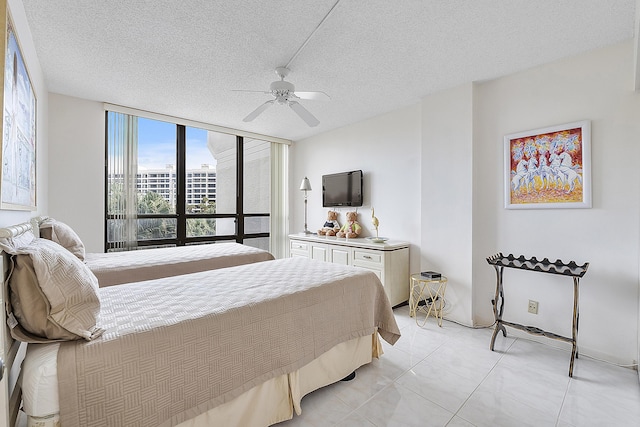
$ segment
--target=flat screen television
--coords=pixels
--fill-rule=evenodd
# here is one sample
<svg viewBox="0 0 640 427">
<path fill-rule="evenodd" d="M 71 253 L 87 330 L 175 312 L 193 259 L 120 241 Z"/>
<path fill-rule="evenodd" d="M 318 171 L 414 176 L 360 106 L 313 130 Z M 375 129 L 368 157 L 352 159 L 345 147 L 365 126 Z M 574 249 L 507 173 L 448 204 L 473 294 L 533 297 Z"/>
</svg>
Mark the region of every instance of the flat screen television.
<svg viewBox="0 0 640 427">
<path fill-rule="evenodd" d="M 322 175 L 322 195 L 323 207 L 337 207 L 341 206 L 358 207 L 363 205 L 363 174 L 361 170 L 352 171 L 327 175 Z"/>
</svg>

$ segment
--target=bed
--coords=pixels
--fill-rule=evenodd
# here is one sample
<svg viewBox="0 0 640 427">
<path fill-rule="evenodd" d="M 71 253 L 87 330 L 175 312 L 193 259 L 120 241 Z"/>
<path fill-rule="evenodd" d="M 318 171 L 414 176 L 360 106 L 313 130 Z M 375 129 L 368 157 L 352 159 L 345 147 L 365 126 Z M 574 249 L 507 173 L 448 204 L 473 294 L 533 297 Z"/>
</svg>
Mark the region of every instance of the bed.
<svg viewBox="0 0 640 427">
<path fill-rule="evenodd" d="M 86 253 L 82 242 L 74 230 L 64 223 L 48 217 L 37 217 L 32 221 L 34 228 L 39 228 L 39 236 L 57 242 L 66 248 L 85 263 L 97 277 L 100 288 L 125 283 L 153 279 L 245 264 L 249 263 L 273 260 L 273 255 L 264 250 L 233 242 L 147 249 L 141 250 L 100 253 Z"/>
<path fill-rule="evenodd" d="M 265 426 L 289 419 L 302 411 L 301 398 L 309 392 L 339 380 L 382 354 L 379 337 L 392 344 L 401 336 L 389 302 L 377 275 L 364 269 L 298 258 L 289 258 L 100 288 L 94 287 L 101 303 L 94 327 L 88 331 L 91 339 L 69 340 L 43 344 L 29 344 L 20 382 L 24 389 L 24 408 L 32 425 L 53 426 L 60 420 L 62 427 L 115 425 L 182 426 Z M 21 228 L 0 229 L 0 236 L 8 232 L 18 234 Z M 11 398 L 0 403 L 7 409 Z M 5 253 L 5 264 L 14 262 Z M 5 288 L 2 299 L 7 300 L 8 292 Z M 15 413 L 15 406 L 4 413 Z M 18 360 L 8 364 L 16 368 Z M 9 336 L 8 345 L 15 346 Z"/>
</svg>

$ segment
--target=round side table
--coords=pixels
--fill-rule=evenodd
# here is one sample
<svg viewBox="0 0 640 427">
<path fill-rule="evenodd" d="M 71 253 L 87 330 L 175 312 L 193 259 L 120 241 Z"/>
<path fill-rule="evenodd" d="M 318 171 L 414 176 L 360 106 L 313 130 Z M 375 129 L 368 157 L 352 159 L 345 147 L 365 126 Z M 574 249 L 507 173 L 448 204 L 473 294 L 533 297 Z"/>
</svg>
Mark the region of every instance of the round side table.
<svg viewBox="0 0 640 427">
<path fill-rule="evenodd" d="M 445 301 L 444 299 L 447 283 L 447 279 L 444 275 L 438 278 L 428 278 L 423 276 L 419 273 L 411 274 L 409 300 L 410 317 L 415 317 L 417 325 L 424 326 L 429 316 L 432 315 L 437 319 L 438 326 L 442 327 L 442 318 Z M 418 321 L 417 311 L 425 311 L 426 315 L 421 325 Z"/>
</svg>

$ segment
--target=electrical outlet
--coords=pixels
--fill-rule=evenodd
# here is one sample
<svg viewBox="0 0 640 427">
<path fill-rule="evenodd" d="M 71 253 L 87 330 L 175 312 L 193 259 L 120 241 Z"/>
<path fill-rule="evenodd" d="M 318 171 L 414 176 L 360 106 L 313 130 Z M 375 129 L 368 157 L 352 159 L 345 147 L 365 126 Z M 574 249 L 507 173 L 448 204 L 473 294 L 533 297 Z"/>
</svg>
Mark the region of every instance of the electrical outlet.
<svg viewBox="0 0 640 427">
<path fill-rule="evenodd" d="M 538 303 L 537 301 L 529 300 L 528 307 L 528 312 L 533 314 L 537 314 L 538 312 Z"/>
</svg>

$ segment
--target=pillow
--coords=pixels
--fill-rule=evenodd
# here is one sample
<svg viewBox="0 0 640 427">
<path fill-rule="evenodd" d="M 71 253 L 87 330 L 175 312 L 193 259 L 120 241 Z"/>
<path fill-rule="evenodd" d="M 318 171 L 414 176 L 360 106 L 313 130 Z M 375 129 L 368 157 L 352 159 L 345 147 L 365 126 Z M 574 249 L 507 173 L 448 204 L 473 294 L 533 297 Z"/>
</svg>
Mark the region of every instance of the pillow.
<svg viewBox="0 0 640 427">
<path fill-rule="evenodd" d="M 100 302 L 98 292 L 98 281 L 86 265 L 57 243 L 45 239 L 35 238 L 28 246 L 22 247 L 11 257 L 12 267 L 7 283 L 10 291 L 10 304 L 13 312 L 9 317 L 12 336 L 17 339 L 28 342 L 47 342 L 83 339 L 91 340 L 101 335 L 103 330 L 95 325 L 100 309 Z"/>
<path fill-rule="evenodd" d="M 39 227 L 40 233 L 40 237 L 56 242 L 68 250 L 82 261 L 85 259 L 85 249 L 84 245 L 79 237 L 71 227 L 64 223 L 51 218 L 47 218 L 40 223 Z"/>
</svg>

